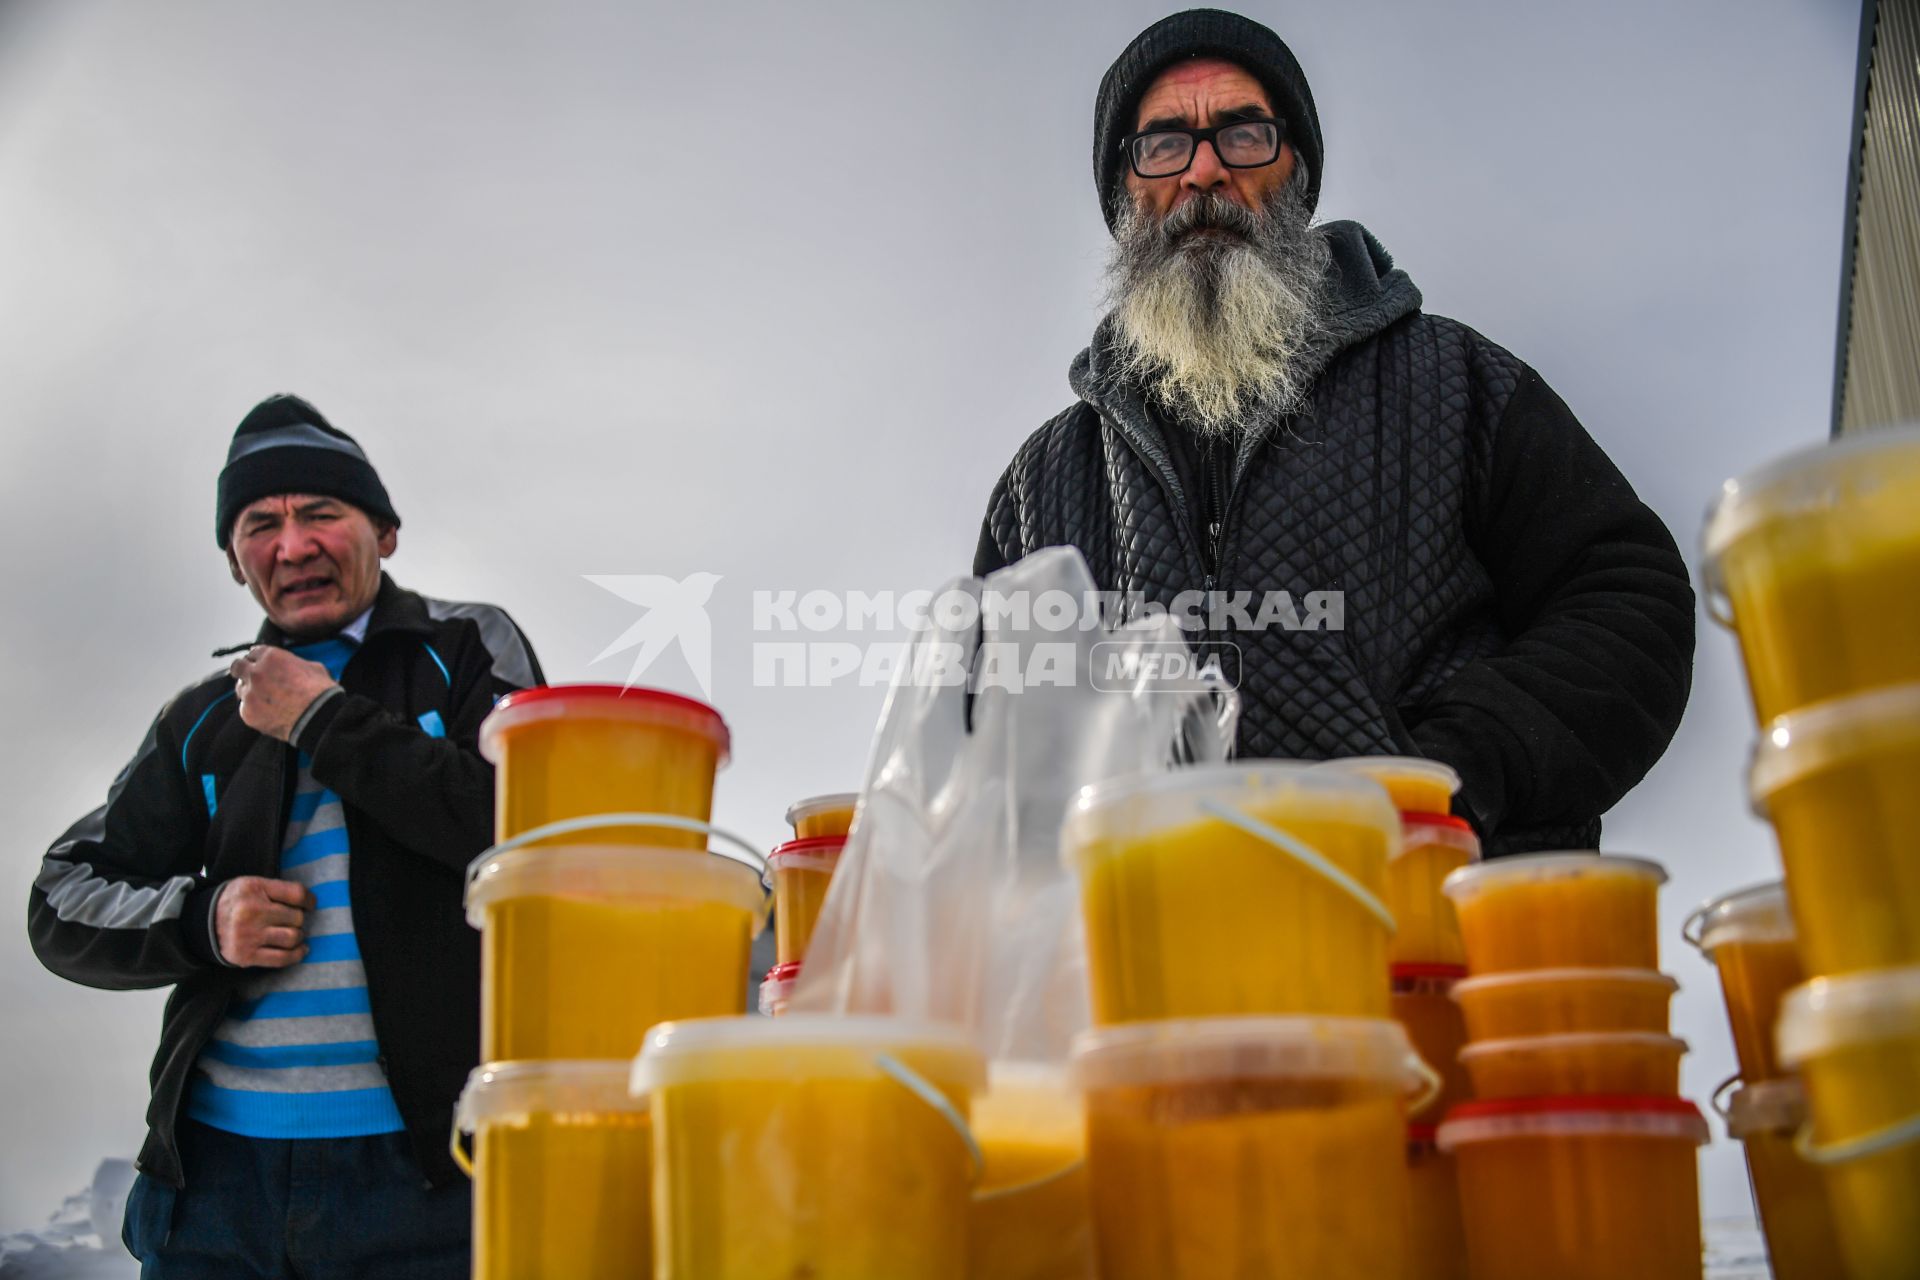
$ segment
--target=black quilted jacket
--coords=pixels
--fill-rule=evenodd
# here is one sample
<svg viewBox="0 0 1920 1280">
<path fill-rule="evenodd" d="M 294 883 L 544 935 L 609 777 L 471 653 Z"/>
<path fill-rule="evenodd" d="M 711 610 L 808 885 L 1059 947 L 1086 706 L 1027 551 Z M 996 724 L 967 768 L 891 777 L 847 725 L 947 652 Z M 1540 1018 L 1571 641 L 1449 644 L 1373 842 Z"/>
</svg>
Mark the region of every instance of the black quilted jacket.
<svg viewBox="0 0 1920 1280">
<path fill-rule="evenodd" d="M 1524 362 L 1460 323 L 1421 312 L 1419 290 L 1357 223 L 1324 225 L 1334 251 L 1332 323 L 1313 357 L 1321 366 L 1309 408 L 1244 441 L 1213 477 L 1196 443 L 1157 421 L 1138 390 L 1116 378 L 1105 323 L 1069 372 L 1079 402 L 1038 430 L 1019 451 L 991 495 L 974 570 L 980 575 L 1047 545 L 1078 547 L 1102 590 L 1137 593 L 1171 608 L 1180 592 L 1285 592 L 1343 591 L 1344 627 L 1213 634 L 1241 645 L 1242 756 L 1315 759 L 1358 754 L 1417 754 L 1451 763 L 1465 779 L 1457 809 L 1479 829 L 1491 854 L 1598 845 L 1600 817 L 1651 769 L 1677 729 L 1690 686 L 1695 610 L 1687 570 L 1670 534 L 1548 386 Z"/>
</svg>

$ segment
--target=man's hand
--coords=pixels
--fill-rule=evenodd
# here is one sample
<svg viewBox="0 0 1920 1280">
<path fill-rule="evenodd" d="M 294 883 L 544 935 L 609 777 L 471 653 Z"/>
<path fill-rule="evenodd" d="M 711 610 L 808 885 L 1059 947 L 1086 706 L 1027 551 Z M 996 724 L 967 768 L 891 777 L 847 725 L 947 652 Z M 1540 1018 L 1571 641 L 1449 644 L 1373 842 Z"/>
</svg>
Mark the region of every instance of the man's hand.
<svg viewBox="0 0 1920 1280">
<path fill-rule="evenodd" d="M 291 741 L 293 727 L 313 700 L 337 683 L 324 665 L 303 659 L 284 649 L 258 644 L 233 661 L 228 671 L 236 681 L 240 715 L 245 725 L 282 741 Z"/>
<path fill-rule="evenodd" d="M 214 913 L 215 933 L 220 956 L 234 967 L 285 968 L 306 958 L 306 913 L 316 905 L 311 889 L 300 883 L 244 875 L 226 883 L 217 896 Z"/>
</svg>

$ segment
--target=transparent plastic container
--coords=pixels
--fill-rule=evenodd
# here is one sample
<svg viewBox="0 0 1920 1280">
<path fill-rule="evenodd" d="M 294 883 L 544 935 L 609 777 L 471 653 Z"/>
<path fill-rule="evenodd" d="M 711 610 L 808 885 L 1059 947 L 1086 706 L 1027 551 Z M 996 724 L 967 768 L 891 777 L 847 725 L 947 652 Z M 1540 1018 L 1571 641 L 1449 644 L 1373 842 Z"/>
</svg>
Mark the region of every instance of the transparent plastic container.
<svg viewBox="0 0 1920 1280">
<path fill-rule="evenodd" d="M 776 1019 L 713 1019 L 669 1024 L 654 1030 L 633 1069 L 633 1089 L 650 1094 L 655 1131 L 655 1276 L 660 1280 L 752 1280 L 796 1276 L 843 1280 L 891 1277 L 961 1280 L 967 1275 L 969 1196 L 978 1171 L 965 1117 L 970 1101 L 986 1084 L 986 1065 L 959 1028 L 873 1017 L 792 1014 Z"/>
<path fill-rule="evenodd" d="M 1416 1052 L 1441 1078 L 1443 1084 L 1437 1096 L 1415 1114 L 1415 1120 L 1431 1119 L 1437 1121 L 1449 1108 L 1472 1097 L 1472 1084 L 1458 1056 L 1467 1041 L 1467 1029 L 1460 1008 L 1451 997 L 1455 984 L 1465 976 L 1465 967 L 1448 965 L 1401 965 L 1394 965 L 1391 971 L 1391 1005 L 1394 1018 L 1403 1026 Z"/>
<path fill-rule="evenodd" d="M 1551 1096 L 1604 1095 L 1678 1096 L 1680 1060 L 1688 1050 L 1684 1040 L 1665 1034 L 1633 1032 L 1587 1032 L 1472 1042 L 1459 1055 L 1472 1081 L 1475 1097 L 1487 1099 Z"/>
<path fill-rule="evenodd" d="M 1920 828 L 1920 683 L 1888 689 L 1804 709 L 1771 722 L 1755 749 L 1750 781 L 1755 806 L 1772 822 L 1781 850 L 1799 950 L 1806 974 L 1823 976 L 1920 964 L 1920 859 L 1913 854 Z"/>
<path fill-rule="evenodd" d="M 1729 1135 L 1741 1141 L 1775 1280 L 1825 1280 L 1834 1275 L 1841 1248 L 1821 1170 L 1794 1152 L 1794 1137 L 1805 1122 L 1805 1099 L 1799 1080 L 1787 1078 L 1746 1086 L 1733 1092 L 1726 1112 Z"/>
<path fill-rule="evenodd" d="M 988 1090 L 974 1101 L 970 1123 L 984 1155 L 984 1171 L 973 1195 L 970 1225 L 970 1275 L 973 1280 L 1093 1280 L 1093 1237 L 1087 1181 L 1084 1104 L 1059 1065 L 995 1063 L 990 1068 Z"/>
<path fill-rule="evenodd" d="M 832 877 L 846 843 L 845 835 L 797 839 L 777 846 L 767 858 L 774 896 L 777 960 L 782 964 L 802 962 L 831 884 Z"/>
<path fill-rule="evenodd" d="M 1267 1280 L 1372 1280 L 1404 1273 L 1409 1199 L 1405 1150 L 1405 1115 L 1415 1070 L 1405 1032 L 1389 1019 L 1227 1018 L 1160 1022 L 1094 1029 L 1078 1038 L 1072 1064 L 1075 1081 L 1087 1094 L 1088 1157 L 1099 1273 L 1103 1280 L 1216 1280 L 1257 1275 Z"/>
<path fill-rule="evenodd" d="M 1795 453 L 1725 485 L 1709 514 L 1704 535 L 1705 594 L 1712 612 L 1736 630 L 1759 723 L 1820 701 L 1920 678 L 1920 514 L 1920 428 L 1902 427 L 1869 432 Z"/>
<path fill-rule="evenodd" d="M 466 896 L 468 922 L 481 931 L 482 1059 L 488 1061 L 564 1058 L 631 1058 L 655 1023 L 680 1018 L 744 1013 L 751 943 L 765 924 L 765 895 L 754 870 L 719 856 L 621 846 L 568 845 L 519 848 L 483 858 L 470 878 Z"/>
<path fill-rule="evenodd" d="M 1467 1251 L 1455 1160 L 1451 1155 L 1440 1151 L 1435 1141 L 1436 1125 L 1415 1124 L 1408 1127 L 1407 1154 L 1411 1200 L 1407 1280 L 1469 1280 Z"/>
<path fill-rule="evenodd" d="M 496 1062 L 473 1071 L 456 1108 L 456 1131 L 473 1135 L 473 1280 L 535 1280 L 558 1276 L 572 1280 L 626 1280 L 653 1275 L 651 1196 L 652 1134 L 647 1101 L 629 1096 L 627 1061 Z"/>
<path fill-rule="evenodd" d="M 1785 1075 L 1774 1053 L 1774 1030 L 1781 1002 L 1787 991 L 1805 980 L 1784 886 L 1777 882 L 1729 893 L 1702 906 L 1684 932 L 1717 967 L 1742 1078 L 1751 1084 L 1773 1080 Z"/>
<path fill-rule="evenodd" d="M 786 820 L 793 829 L 796 840 L 832 836 L 849 835 L 859 797 L 857 792 L 825 794 L 806 798 L 792 804 L 785 813 Z"/>
<path fill-rule="evenodd" d="M 559 820 L 615 813 L 665 814 L 703 823 L 710 821 L 715 778 L 729 753 L 730 735 L 719 713 L 703 702 L 659 690 L 584 683 L 519 690 L 502 697 L 478 730 L 481 755 L 496 765 L 496 840 L 503 841 Z M 553 836 L 538 842 L 543 846 L 565 843 L 631 843 L 661 848 L 705 849 L 705 834 L 666 827 L 633 827 L 575 836 Z"/>
<path fill-rule="evenodd" d="M 1643 859 L 1581 851 L 1506 857 L 1469 866 L 1450 875 L 1443 889 L 1458 911 L 1470 969 L 1475 975 L 1524 970 L 1581 967 L 1659 969 L 1657 893 L 1667 876 L 1662 866 Z"/>
<path fill-rule="evenodd" d="M 1374 756 L 1337 758 L 1322 762 L 1320 767 L 1370 778 L 1386 788 L 1395 807 L 1408 814 L 1450 815 L 1452 798 L 1461 789 L 1462 781 L 1456 770 L 1438 761 L 1415 757 Z"/>
<path fill-rule="evenodd" d="M 1800 1155 L 1821 1166 L 1850 1275 L 1873 1278 L 1920 1275 L 1920 1097 L 1920 966 L 1814 979 L 1787 995 L 1778 1024 L 1778 1050 L 1782 1066 L 1800 1073 L 1812 1122 L 1799 1143 Z"/>
<path fill-rule="evenodd" d="M 1679 983 L 1668 975 L 1645 969 L 1568 968 L 1514 971 L 1467 978 L 1452 987 L 1452 997 L 1462 1008 L 1468 1034 L 1474 1041 L 1583 1032 L 1627 1032 L 1666 1033 L 1670 1024 L 1670 1003 Z"/>
<path fill-rule="evenodd" d="M 1403 813 L 1402 852 L 1388 864 L 1386 902 L 1397 923 L 1389 952 L 1392 963 L 1465 965 L 1466 955 L 1455 906 L 1442 892 L 1442 885 L 1450 874 L 1480 859 L 1481 843 L 1465 820 L 1443 815 Z"/>
<path fill-rule="evenodd" d="M 1438 1130 L 1438 1146 L 1456 1157 L 1472 1277 L 1481 1280 L 1701 1280 L 1703 1265 L 1697 1147 L 1709 1141 L 1706 1123 L 1691 1103 L 1672 1098 L 1590 1097 L 1478 1101 L 1456 1109 Z"/>
<path fill-rule="evenodd" d="M 1297 1014 L 1387 1017 L 1387 945 L 1393 929 L 1383 900 L 1386 863 L 1399 851 L 1400 821 L 1381 787 L 1366 779 L 1301 765 L 1238 764 L 1189 768 L 1089 787 L 1075 799 L 1062 832 L 1063 853 L 1080 878 L 1094 1022 L 1105 1025 L 1162 1018 Z"/>
</svg>

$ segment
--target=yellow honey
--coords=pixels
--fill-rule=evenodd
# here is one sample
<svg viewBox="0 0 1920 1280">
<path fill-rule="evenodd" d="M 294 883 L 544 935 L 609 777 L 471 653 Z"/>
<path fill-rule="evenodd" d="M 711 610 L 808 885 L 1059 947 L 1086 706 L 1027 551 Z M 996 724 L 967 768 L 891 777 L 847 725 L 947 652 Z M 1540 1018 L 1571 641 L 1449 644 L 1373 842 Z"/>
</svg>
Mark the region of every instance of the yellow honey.
<svg viewBox="0 0 1920 1280">
<path fill-rule="evenodd" d="M 1657 892 L 1667 875 L 1657 864 L 1641 859 L 1582 851 L 1508 857 L 1467 867 L 1449 876 L 1444 889 L 1458 911 L 1470 969 L 1476 975 L 1520 970 L 1584 967 L 1659 969 Z"/>
</svg>

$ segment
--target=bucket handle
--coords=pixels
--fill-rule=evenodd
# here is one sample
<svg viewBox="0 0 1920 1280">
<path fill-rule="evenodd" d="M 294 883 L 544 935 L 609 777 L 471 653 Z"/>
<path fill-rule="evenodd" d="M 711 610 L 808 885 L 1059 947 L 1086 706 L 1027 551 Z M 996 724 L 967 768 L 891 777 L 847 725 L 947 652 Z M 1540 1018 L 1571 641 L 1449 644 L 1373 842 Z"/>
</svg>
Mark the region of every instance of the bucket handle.
<svg viewBox="0 0 1920 1280">
<path fill-rule="evenodd" d="M 1424 1111 L 1438 1099 L 1444 1090 L 1445 1082 L 1441 1074 L 1415 1051 L 1408 1054 L 1407 1066 L 1420 1083 L 1421 1091 L 1413 1101 L 1409 1103 L 1408 1115 L 1417 1115 Z"/>
<path fill-rule="evenodd" d="M 947 1098 L 924 1077 L 891 1054 L 881 1052 L 873 1055 L 873 1062 L 878 1069 L 931 1108 L 952 1127 L 967 1149 L 972 1164 L 972 1181 L 977 1182 L 984 1172 L 984 1155 L 966 1120 Z"/>
<path fill-rule="evenodd" d="M 1815 1165 L 1830 1166 L 1855 1161 L 1920 1141 L 1920 1114 L 1915 1114 L 1904 1120 L 1852 1139 L 1823 1145 L 1814 1139 L 1812 1122 L 1803 1125 L 1794 1138 L 1794 1151 L 1804 1160 Z"/>
<path fill-rule="evenodd" d="M 1704 956 L 1711 958 L 1711 954 L 1703 944 L 1704 931 L 1701 927 L 1709 913 L 1710 904 L 1704 904 L 1691 911 L 1684 921 L 1679 932 L 1683 940 L 1691 945 Z"/>
<path fill-rule="evenodd" d="M 972 1199 L 975 1204 L 992 1203 L 1012 1196 L 1031 1192 L 1080 1171 L 1085 1165 L 1085 1157 L 1077 1157 L 1058 1168 L 1025 1181 L 986 1191 L 974 1191 Z"/>
<path fill-rule="evenodd" d="M 1344 892 L 1385 925 L 1391 934 L 1398 928 L 1395 918 L 1384 903 L 1346 872 L 1309 845 L 1288 834 L 1241 811 L 1211 799 L 1203 799 L 1198 802 L 1203 811 L 1282 851 Z"/>
<path fill-rule="evenodd" d="M 476 1179 L 475 1169 L 471 1158 L 462 1142 L 462 1131 L 458 1122 L 449 1128 L 449 1152 L 456 1166 L 471 1181 Z"/>
<path fill-rule="evenodd" d="M 488 848 L 469 863 L 466 876 L 470 882 L 489 858 L 545 839 L 587 831 L 631 827 L 659 827 L 706 834 L 734 847 L 738 852 L 725 849 L 711 849 L 704 852 L 739 862 L 764 875 L 767 865 L 764 857 L 757 848 L 742 838 L 713 824 L 677 815 L 643 812 L 616 812 L 562 819 L 530 829 Z"/>
<path fill-rule="evenodd" d="M 1712 1110 L 1725 1122 L 1731 1123 L 1729 1104 L 1726 1100 L 1730 1090 L 1742 1083 L 1742 1077 L 1739 1072 L 1735 1072 L 1720 1083 L 1714 1090 L 1709 1099 Z"/>
</svg>

